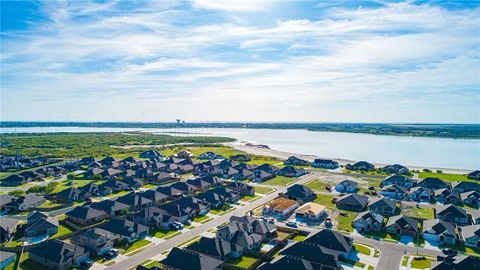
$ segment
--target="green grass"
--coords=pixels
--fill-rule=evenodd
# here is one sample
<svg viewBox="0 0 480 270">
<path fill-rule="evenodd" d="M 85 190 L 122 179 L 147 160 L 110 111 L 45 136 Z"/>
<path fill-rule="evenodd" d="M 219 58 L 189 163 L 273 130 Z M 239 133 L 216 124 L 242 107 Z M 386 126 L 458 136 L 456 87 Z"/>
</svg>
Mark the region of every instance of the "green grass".
<svg viewBox="0 0 480 270">
<path fill-rule="evenodd" d="M 404 267 L 407 267 L 409 256 L 403 256 L 402 259 L 401 265 Z"/>
<path fill-rule="evenodd" d="M 298 180 L 298 178 L 291 177 L 277 176 L 276 177 L 268 180 L 262 183 L 262 184 L 276 186 L 286 186 L 291 184 Z"/>
<path fill-rule="evenodd" d="M 317 195 L 317 198 L 313 201 L 316 203 L 323 205 L 328 208 L 330 209 L 334 209 L 336 204 L 332 203 L 332 199 L 336 197 L 332 195 L 327 195 L 323 194 L 321 195 Z"/>
<path fill-rule="evenodd" d="M 195 237 L 186 241 L 176 245 L 176 246 L 183 247 L 184 247 L 199 241 L 202 236 L 199 235 Z"/>
<path fill-rule="evenodd" d="M 350 232 L 354 232 L 353 231 L 352 223 L 357 214 L 356 212 L 346 211 L 341 211 L 341 212 L 349 214 L 347 216 L 337 215 L 336 221 L 338 222 L 337 229 L 338 230 Z"/>
<path fill-rule="evenodd" d="M 59 224 L 58 231 L 55 235 L 52 236 L 52 238 L 57 238 L 62 236 L 68 234 L 72 233 L 74 230 L 62 224 Z"/>
<path fill-rule="evenodd" d="M 406 216 L 417 218 L 426 219 L 433 219 L 434 217 L 434 209 L 432 208 L 427 208 L 407 207 L 403 207 L 401 211 L 402 214 Z"/>
<path fill-rule="evenodd" d="M 128 244 L 128 246 L 125 250 L 125 247 L 124 250 L 125 254 L 132 252 L 148 245 L 151 243 L 150 241 L 145 239 L 141 239 L 131 244 Z"/>
<path fill-rule="evenodd" d="M 434 260 L 428 257 L 424 257 L 424 259 L 419 257 L 415 257 L 411 262 L 411 267 L 417 269 L 422 269 L 431 268 L 431 265 L 433 261 Z"/>
<path fill-rule="evenodd" d="M 306 237 L 306 236 L 298 234 L 296 234 L 292 239 L 292 240 L 297 241 L 299 242 L 304 240 Z"/>
<path fill-rule="evenodd" d="M 343 262 L 350 265 L 354 265 L 354 266 L 362 268 L 362 269 L 365 268 L 366 265 L 364 263 L 357 261 L 355 261 L 343 258 L 340 258 L 339 261 Z"/>
<path fill-rule="evenodd" d="M 274 191 L 275 190 L 274 188 L 264 187 L 256 186 L 255 189 L 255 193 L 258 194 L 268 194 Z"/>
<path fill-rule="evenodd" d="M 172 237 L 175 235 L 181 234 L 180 233 L 180 232 L 176 230 L 171 230 L 158 229 L 150 231 L 150 234 L 154 236 L 154 237 L 161 238 L 168 238 L 169 236 Z"/>
<path fill-rule="evenodd" d="M 260 198 L 260 196 L 258 195 L 251 196 L 249 195 L 245 195 L 247 196 L 243 196 L 240 200 L 244 202 L 248 202 L 253 201 Z"/>
<path fill-rule="evenodd" d="M 363 245 L 359 244 L 354 244 L 355 250 L 359 253 L 364 254 L 368 256 L 370 256 L 371 252 L 370 248 L 367 247 Z"/>
<path fill-rule="evenodd" d="M 37 207 L 40 208 L 54 208 L 59 207 L 65 204 L 60 203 L 58 203 L 48 200 L 47 200 L 42 204 Z"/>
<path fill-rule="evenodd" d="M 259 259 L 247 255 L 243 255 L 241 258 L 231 259 L 226 263 L 239 267 L 247 269 L 249 267 Z"/>
<path fill-rule="evenodd" d="M 368 266 L 367 270 L 375 270 L 375 269 L 372 265 L 368 265 Z"/>
<path fill-rule="evenodd" d="M 116 193 L 114 193 L 110 194 L 105 196 L 105 197 L 110 198 L 117 197 L 128 194 L 129 193 L 131 192 L 129 191 L 124 190 Z"/>
<path fill-rule="evenodd" d="M 333 188 L 334 188 L 334 184 L 331 182 L 324 182 L 319 179 L 317 179 L 310 182 L 305 185 L 306 186 L 312 189 L 320 191 L 326 191 L 326 186 L 328 185 Z"/>
<path fill-rule="evenodd" d="M 389 242 L 398 242 L 400 239 L 401 238 L 396 235 L 390 234 L 383 232 L 378 232 L 368 231 L 370 232 L 365 232 L 363 235 L 367 237 L 374 238 L 379 238 Z"/>
<path fill-rule="evenodd" d="M 418 177 L 422 179 L 425 178 L 429 177 L 433 177 L 441 179 L 445 181 L 455 182 L 456 181 L 469 181 L 474 182 L 474 180 L 471 180 L 466 177 L 466 175 L 454 174 L 445 173 L 429 172 L 425 172 L 423 171 L 419 173 Z"/>
<path fill-rule="evenodd" d="M 233 207 L 230 205 L 224 205 L 222 208 L 218 209 L 210 209 L 209 213 L 216 215 L 222 215 L 228 212 L 229 211 L 233 210 Z"/>
<path fill-rule="evenodd" d="M 202 221 L 204 221 L 208 219 L 209 219 L 209 217 L 205 215 L 206 216 L 196 216 L 193 220 L 193 222 L 202 223 Z"/>
<path fill-rule="evenodd" d="M 161 268 L 162 266 L 160 262 L 158 261 L 152 261 L 150 262 L 145 265 L 143 266 L 145 266 L 150 269 L 150 268 L 155 267 Z"/>
</svg>

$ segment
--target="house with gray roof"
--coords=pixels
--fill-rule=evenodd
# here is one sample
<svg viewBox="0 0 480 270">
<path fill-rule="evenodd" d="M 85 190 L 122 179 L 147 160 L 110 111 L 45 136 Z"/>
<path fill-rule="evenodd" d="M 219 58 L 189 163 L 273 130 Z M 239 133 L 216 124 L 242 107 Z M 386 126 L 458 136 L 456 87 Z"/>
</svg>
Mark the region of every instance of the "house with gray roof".
<svg viewBox="0 0 480 270">
<path fill-rule="evenodd" d="M 423 230 L 422 234 L 424 239 L 427 241 L 436 243 L 445 244 L 456 245 L 457 239 L 456 226 L 452 223 L 444 221 L 437 219 L 431 219 L 423 221 Z"/>
<path fill-rule="evenodd" d="M 480 192 L 476 191 L 473 190 L 473 191 L 464 192 L 460 194 L 461 202 L 467 205 L 473 206 L 477 208 L 480 208 Z"/>
<path fill-rule="evenodd" d="M 377 213 L 384 216 L 391 216 L 395 214 L 396 206 L 397 204 L 395 200 L 393 200 L 385 198 L 375 198 L 370 201 L 368 205 L 368 209 L 372 212 Z"/>
<path fill-rule="evenodd" d="M 288 265 L 295 267 L 295 263 L 288 262 L 276 261 L 272 261 L 271 266 L 276 268 L 271 269 L 303 269 L 307 266 L 312 266 L 311 270 L 312 269 L 340 269 L 339 263 L 336 256 L 328 253 L 328 250 L 321 246 L 312 243 L 306 242 L 293 242 L 289 244 L 282 250 L 278 253 L 284 257 L 283 261 L 284 260 L 293 260 L 294 262 L 299 259 L 305 261 L 299 265 L 300 268 L 281 268 Z M 319 268 L 313 268 L 313 266 L 317 267 Z M 260 269 L 265 269 L 261 267 Z"/>
<path fill-rule="evenodd" d="M 432 266 L 431 270 L 453 270 L 474 269 L 478 269 L 480 266 L 480 258 L 476 256 L 471 256 L 457 255 L 459 256 L 452 257 L 448 257 L 444 258 L 441 260 L 432 262 Z"/>
<path fill-rule="evenodd" d="M 480 170 L 475 170 L 477 171 L 474 171 L 468 174 L 467 177 L 469 179 L 476 180 L 480 180 Z"/>
<path fill-rule="evenodd" d="M 313 245 L 322 247 L 322 252 L 334 255 L 337 259 L 341 257 L 347 258 L 353 249 L 353 239 L 338 232 L 327 229 L 324 229 L 316 233 L 310 235 L 302 241 Z"/>
<path fill-rule="evenodd" d="M 382 168 L 382 171 L 389 174 L 396 174 L 400 175 L 407 174 L 409 173 L 409 169 L 406 167 L 402 165 L 398 164 L 391 164 L 393 165 L 388 165 Z"/>
<path fill-rule="evenodd" d="M 48 216 L 48 214 L 44 214 L 36 211 L 29 214 L 27 219 L 27 223 L 25 227 L 25 236 L 30 237 L 44 235 L 55 235 L 58 231 L 59 223 L 57 218 Z"/>
<path fill-rule="evenodd" d="M 438 178 L 432 177 L 428 177 L 426 178 L 425 178 L 418 183 L 418 187 L 419 186 L 432 190 L 440 189 L 445 188 L 450 188 L 449 184 L 442 180 Z"/>
<path fill-rule="evenodd" d="M 55 240 L 48 240 L 37 245 L 29 250 L 29 259 L 44 266 L 48 269 L 64 270 L 69 269 L 75 265 L 79 265 L 83 261 L 88 260 L 90 256 L 89 252 L 83 248 L 76 245 L 61 241 L 61 240 L 53 239 Z"/>
<path fill-rule="evenodd" d="M 345 210 L 354 211 L 359 212 L 364 210 L 368 203 L 368 197 L 364 195 L 354 194 L 347 194 L 337 199 L 336 204 L 337 208 Z"/>
<path fill-rule="evenodd" d="M 469 191 L 475 191 L 480 192 L 480 184 L 475 182 L 462 181 L 460 182 L 456 182 L 452 184 L 452 188 L 459 193 L 461 193 Z"/>
<path fill-rule="evenodd" d="M 92 203 L 89 207 L 92 208 L 106 212 L 108 214 L 113 217 L 121 215 L 122 213 L 126 213 L 130 207 L 130 206 L 115 200 L 105 200 L 101 201 Z"/>
<path fill-rule="evenodd" d="M 397 215 L 389 218 L 385 226 L 385 228 L 388 233 L 395 234 L 399 236 L 416 236 L 419 232 L 419 223 L 416 219 L 409 217 L 401 215 Z"/>
<path fill-rule="evenodd" d="M 0 220 L 0 239 L 1 243 L 9 241 L 14 235 L 17 230 L 20 220 L 12 218 L 5 217 L 1 217 Z"/>
<path fill-rule="evenodd" d="M 153 204 L 153 201 L 145 197 L 133 192 L 131 192 L 123 196 L 117 197 L 116 201 L 123 204 L 128 205 L 130 211 L 131 210 L 137 210 L 142 209 L 149 206 Z"/>
<path fill-rule="evenodd" d="M 380 231 L 382 228 L 383 224 L 384 216 L 380 215 L 380 214 L 369 211 L 366 211 L 359 213 L 355 218 L 352 223 L 352 226 L 358 230 L 369 231 Z"/>
<path fill-rule="evenodd" d="M 186 249 L 192 250 L 218 259 L 224 261 L 234 258 L 238 258 L 242 256 L 244 248 L 241 246 L 234 243 L 217 238 L 201 237 L 198 242 L 193 243 L 186 247 Z"/>
<path fill-rule="evenodd" d="M 338 192 L 345 193 L 343 192 L 350 193 L 354 193 L 358 191 L 358 183 L 354 181 L 350 180 L 347 179 L 335 185 L 335 190 Z"/>
<path fill-rule="evenodd" d="M 444 221 L 454 223 L 460 226 L 470 225 L 469 215 L 468 214 L 464 209 L 454 205 L 449 204 L 451 205 L 440 205 L 435 209 L 436 217 L 437 218 Z"/>
<path fill-rule="evenodd" d="M 337 161 L 325 159 L 316 159 L 312 162 L 311 166 L 316 168 L 327 169 L 335 169 L 339 168 L 339 165 Z"/>
<path fill-rule="evenodd" d="M 457 204 L 461 202 L 459 194 L 455 191 L 448 188 L 443 188 L 441 189 L 437 189 L 433 191 L 433 196 L 435 201 L 442 204 Z"/>
<path fill-rule="evenodd" d="M 148 227 L 136 222 L 124 218 L 122 219 L 114 219 L 105 223 L 104 223 L 97 227 L 102 230 L 109 232 L 116 239 L 123 240 L 129 242 L 133 242 L 139 239 L 143 239 L 148 233 Z"/>
<path fill-rule="evenodd" d="M 224 262 L 211 256 L 200 253 L 192 250 L 186 249 L 182 249 L 174 247 L 167 256 L 166 258 L 160 261 L 165 270 L 214 270 L 221 269 Z"/>
<path fill-rule="evenodd" d="M 99 222 L 108 218 L 109 216 L 105 211 L 85 206 L 78 206 L 66 213 L 65 212 L 65 216 L 66 220 L 79 224 L 86 225 L 94 224 Z"/>
<path fill-rule="evenodd" d="M 346 169 L 356 171 L 371 171 L 375 169 L 375 166 L 372 164 L 366 161 L 359 161 L 353 164 L 347 164 L 345 167 Z"/>
<path fill-rule="evenodd" d="M 412 179 L 402 175 L 393 175 L 387 177 L 382 181 L 381 186 L 382 187 L 390 185 L 394 185 L 401 186 L 405 188 L 410 188 L 414 186 L 416 182 Z"/>
<path fill-rule="evenodd" d="M 478 225 L 473 225 L 461 227 L 461 236 L 463 241 L 466 246 L 477 248 L 480 248 L 480 224 L 476 224 Z"/>
<path fill-rule="evenodd" d="M 402 186 L 395 184 L 392 184 L 384 186 L 383 187 L 380 192 L 380 194 L 387 198 L 397 200 L 404 200 L 408 198 L 408 193 L 409 193 L 408 189 Z"/>
<path fill-rule="evenodd" d="M 103 230 L 98 228 L 92 228 L 94 229 L 89 229 L 85 231 L 70 238 L 71 243 L 84 248 L 91 253 L 92 256 L 99 256 L 113 248 L 114 240 L 116 237 L 109 232 Z"/>
</svg>

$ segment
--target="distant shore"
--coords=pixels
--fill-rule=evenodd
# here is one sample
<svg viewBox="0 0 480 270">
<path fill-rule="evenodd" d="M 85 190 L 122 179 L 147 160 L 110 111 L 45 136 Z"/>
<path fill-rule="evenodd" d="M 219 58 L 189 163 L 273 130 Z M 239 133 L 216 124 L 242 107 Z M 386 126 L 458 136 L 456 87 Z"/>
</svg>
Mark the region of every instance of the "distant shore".
<svg viewBox="0 0 480 270">
<path fill-rule="evenodd" d="M 281 159 L 286 159 L 291 156 L 295 156 L 302 159 L 307 160 L 311 162 L 316 158 L 329 159 L 337 161 L 340 165 L 353 164 L 359 160 L 353 160 L 336 158 L 328 157 L 322 157 L 314 155 L 309 155 L 287 152 L 271 149 L 264 146 L 266 145 L 256 145 L 246 141 L 238 140 L 234 142 L 223 143 L 224 145 L 232 147 L 236 149 L 250 154 L 257 155 L 272 156 Z M 404 165 L 413 170 L 419 170 L 428 169 L 434 172 L 440 170 L 445 173 L 463 174 L 467 174 L 473 171 L 467 169 L 445 168 L 422 167 L 418 166 L 410 166 Z M 378 163 L 370 162 L 377 167 L 383 167 L 391 164 Z"/>
</svg>

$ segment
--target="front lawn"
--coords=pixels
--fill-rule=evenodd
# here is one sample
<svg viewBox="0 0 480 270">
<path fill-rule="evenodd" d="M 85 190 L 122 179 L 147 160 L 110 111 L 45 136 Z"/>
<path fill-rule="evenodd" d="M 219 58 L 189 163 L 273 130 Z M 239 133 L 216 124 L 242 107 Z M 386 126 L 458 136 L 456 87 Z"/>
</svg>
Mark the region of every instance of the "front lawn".
<svg viewBox="0 0 480 270">
<path fill-rule="evenodd" d="M 267 194 L 273 192 L 274 190 L 273 188 L 265 187 L 256 186 L 255 189 L 255 193 L 262 194 Z"/>
<path fill-rule="evenodd" d="M 258 259 L 247 255 L 243 255 L 241 258 L 233 259 L 229 260 L 227 263 L 238 267 L 245 268 L 245 269 L 249 267 L 258 260 Z"/>
<path fill-rule="evenodd" d="M 331 187 L 332 189 L 334 188 L 334 184 L 331 182 L 324 182 L 319 179 L 317 179 L 310 182 L 305 185 L 306 186 L 314 190 L 322 191 L 326 191 L 326 187 L 327 185 Z"/>
<path fill-rule="evenodd" d="M 258 195 L 251 196 L 249 195 L 245 195 L 247 196 L 243 196 L 241 199 L 241 201 L 246 202 L 254 201 L 255 200 L 261 197 Z"/>
<path fill-rule="evenodd" d="M 434 209 L 432 208 L 421 208 L 413 207 L 407 206 L 409 207 L 402 207 L 401 213 L 406 216 L 417 218 L 426 219 L 433 219 L 434 217 Z"/>
<path fill-rule="evenodd" d="M 317 195 L 317 197 L 314 201 L 314 202 L 322 205 L 330 209 L 331 210 L 335 208 L 335 204 L 332 201 L 333 197 L 334 198 L 336 197 L 332 195 L 328 195 L 322 194 L 321 195 Z"/>
<path fill-rule="evenodd" d="M 229 211 L 233 209 L 234 208 L 230 205 L 223 205 L 225 206 L 221 206 L 223 207 L 219 209 L 210 209 L 209 213 L 216 215 L 220 215 L 224 214 Z"/>
<path fill-rule="evenodd" d="M 204 221 L 208 219 L 209 219 L 209 217 L 205 215 L 206 216 L 196 216 L 193 220 L 193 222 L 199 223 L 203 223 L 201 222 Z"/>
<path fill-rule="evenodd" d="M 337 225 L 337 230 L 350 232 L 354 232 L 353 231 L 352 223 L 357 214 L 356 212 L 346 211 L 342 211 L 340 212 L 348 214 L 345 216 L 338 214 L 336 219 L 338 224 Z"/>
<path fill-rule="evenodd" d="M 126 254 L 141 248 L 150 244 L 151 243 L 150 241 L 145 239 L 141 239 L 133 243 L 120 246 L 120 248 L 122 248 L 124 249 L 124 253 Z"/>
<path fill-rule="evenodd" d="M 364 254 L 370 256 L 371 252 L 370 248 L 367 247 L 363 245 L 359 244 L 354 244 L 355 250 L 359 253 Z"/>
<path fill-rule="evenodd" d="M 427 269 L 431 268 L 431 265 L 433 261 L 433 259 L 428 257 L 414 257 L 411 261 L 411 268 L 420 269 Z"/>
<path fill-rule="evenodd" d="M 154 237 L 161 238 L 170 238 L 176 235 L 180 234 L 180 231 L 174 230 L 169 230 L 159 229 L 155 229 L 157 230 L 153 230 L 150 232 Z"/>
<path fill-rule="evenodd" d="M 306 237 L 306 236 L 298 234 L 297 234 L 291 239 L 298 242 L 303 241 Z"/>
<path fill-rule="evenodd" d="M 66 226 L 62 224 L 59 224 L 58 231 L 56 234 L 51 237 L 52 238 L 57 238 L 64 235 L 72 233 L 74 231 L 73 229 Z"/>
<path fill-rule="evenodd" d="M 262 184 L 276 186 L 287 186 L 293 183 L 299 179 L 294 177 L 277 176 L 269 180 L 263 182 Z"/>
<path fill-rule="evenodd" d="M 442 179 L 442 180 L 447 181 L 455 182 L 460 181 L 469 181 L 473 182 L 474 180 L 469 179 L 465 176 L 467 175 L 453 174 L 443 173 L 429 172 L 425 172 L 423 171 L 419 173 L 418 177 L 422 179 L 424 178 L 431 177 Z"/>
</svg>

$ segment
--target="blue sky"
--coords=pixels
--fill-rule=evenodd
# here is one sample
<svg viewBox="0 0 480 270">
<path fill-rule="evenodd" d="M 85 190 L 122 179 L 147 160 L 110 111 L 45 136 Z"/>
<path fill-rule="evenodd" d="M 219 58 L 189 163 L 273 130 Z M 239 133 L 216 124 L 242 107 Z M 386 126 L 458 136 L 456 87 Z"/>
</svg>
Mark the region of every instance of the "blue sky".
<svg viewBox="0 0 480 270">
<path fill-rule="evenodd" d="M 174 121 L 177 117 L 189 121 L 302 121 L 325 122 L 413 122 L 480 123 L 480 5 L 478 1 L 345 1 L 331 0 L 304 1 L 220 0 L 164 1 L 83 1 L 1 1 L 1 120 L 72 121 Z"/>
</svg>

